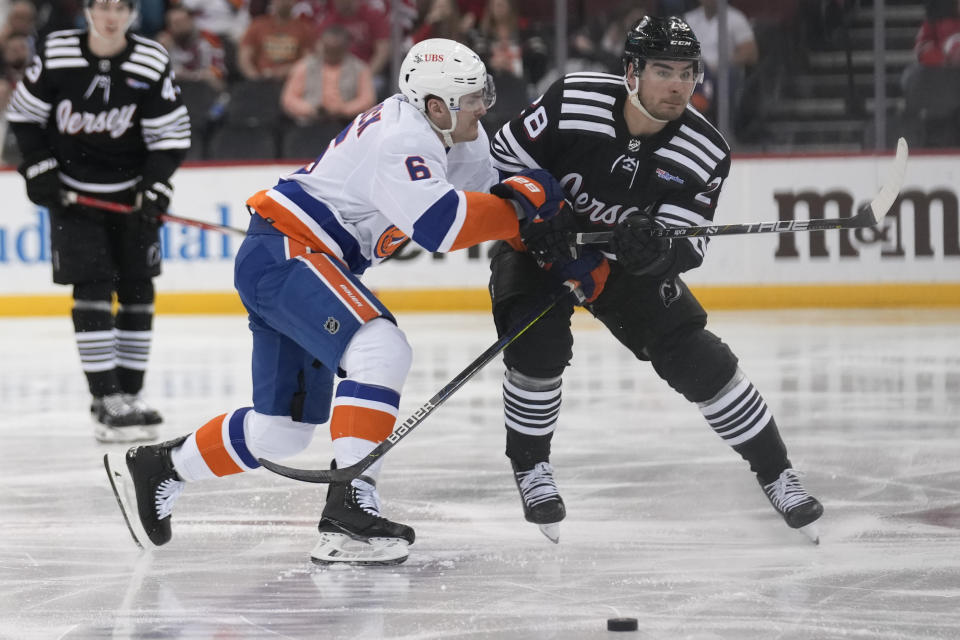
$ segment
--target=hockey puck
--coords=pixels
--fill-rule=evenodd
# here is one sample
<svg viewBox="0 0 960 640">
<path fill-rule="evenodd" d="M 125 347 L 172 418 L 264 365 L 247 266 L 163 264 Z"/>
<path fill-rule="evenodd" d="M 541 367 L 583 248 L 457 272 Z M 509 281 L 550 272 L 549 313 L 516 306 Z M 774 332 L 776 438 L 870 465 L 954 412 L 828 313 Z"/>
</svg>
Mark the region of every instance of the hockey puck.
<svg viewBox="0 0 960 640">
<path fill-rule="evenodd" d="M 607 631 L 638 631 L 638 622 L 637 618 L 627 617 L 620 617 L 618 618 L 609 618 L 607 621 Z"/>
</svg>

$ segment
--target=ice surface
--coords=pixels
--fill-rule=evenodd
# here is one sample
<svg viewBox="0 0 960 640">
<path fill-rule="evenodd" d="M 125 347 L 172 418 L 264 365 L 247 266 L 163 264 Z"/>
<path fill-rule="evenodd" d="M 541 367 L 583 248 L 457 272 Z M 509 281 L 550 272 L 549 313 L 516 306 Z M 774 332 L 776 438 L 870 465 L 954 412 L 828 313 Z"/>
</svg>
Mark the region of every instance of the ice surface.
<svg viewBox="0 0 960 640">
<path fill-rule="evenodd" d="M 93 441 L 87 397 L 68 318 L 0 319 L 0 448 L 0 638 L 115 638 L 584 639 L 617 637 L 679 640 L 960 639 L 960 311 L 712 313 L 710 327 L 731 345 L 776 416 L 796 467 L 806 472 L 805 483 L 826 504 L 819 548 L 786 527 L 771 509 L 744 463 L 709 430 L 697 411 L 622 348 L 588 316 L 578 314 L 574 363 L 565 380 L 564 407 L 552 457 L 568 511 L 557 546 L 524 520 L 503 447 L 499 361 L 492 363 L 390 453 L 380 484 L 386 515 L 415 527 L 418 536 L 407 564 L 385 568 L 320 568 L 308 561 L 325 488 L 284 479 L 265 470 L 188 486 L 174 512 L 174 540 L 164 548 L 140 553 L 122 523 L 99 460 L 109 448 Z M 214 415 L 249 403 L 249 339 L 243 317 L 158 317 L 154 350 L 145 396 L 165 412 L 164 439 L 192 431 Z M 414 367 L 404 394 L 401 417 L 411 413 L 496 339 L 487 315 L 403 315 L 399 319 L 415 350 Z M 332 453 L 325 426 L 308 449 L 286 463 L 313 468 L 325 466 Z M 637 616 L 640 631 L 620 635 L 606 631 L 607 617 Z"/>
</svg>

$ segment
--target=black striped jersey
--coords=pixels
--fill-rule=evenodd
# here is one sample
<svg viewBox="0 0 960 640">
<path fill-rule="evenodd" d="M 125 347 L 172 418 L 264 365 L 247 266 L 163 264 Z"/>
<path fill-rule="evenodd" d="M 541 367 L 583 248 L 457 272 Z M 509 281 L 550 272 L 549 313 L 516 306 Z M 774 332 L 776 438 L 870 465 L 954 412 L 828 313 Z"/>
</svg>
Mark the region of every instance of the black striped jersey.
<svg viewBox="0 0 960 640">
<path fill-rule="evenodd" d="M 730 148 L 720 133 L 696 110 L 689 105 L 680 118 L 667 124 L 659 133 L 642 139 L 629 133 L 623 113 L 627 95 L 622 76 L 584 72 L 569 74 L 553 83 L 546 93 L 498 131 L 490 143 L 495 168 L 510 175 L 526 168 L 544 168 L 557 178 L 568 193 L 580 231 L 608 231 L 628 214 L 638 211 L 653 213 L 658 223 L 668 227 L 712 225 L 718 198 L 730 167 Z M 677 265 L 682 272 L 701 265 L 709 237 L 693 237 L 680 240 Z"/>
<path fill-rule="evenodd" d="M 113 57 L 102 58 L 89 51 L 87 31 L 69 30 L 50 33 L 45 39 L 13 95 L 7 110 L 7 116 L 25 159 L 36 158 L 51 153 L 59 160 L 61 181 L 66 189 L 97 195 L 130 193 L 140 181 L 168 180 L 179 164 L 190 145 L 190 122 L 186 107 L 181 102 L 167 53 L 161 45 L 149 39 L 128 33 L 126 49 Z"/>
</svg>

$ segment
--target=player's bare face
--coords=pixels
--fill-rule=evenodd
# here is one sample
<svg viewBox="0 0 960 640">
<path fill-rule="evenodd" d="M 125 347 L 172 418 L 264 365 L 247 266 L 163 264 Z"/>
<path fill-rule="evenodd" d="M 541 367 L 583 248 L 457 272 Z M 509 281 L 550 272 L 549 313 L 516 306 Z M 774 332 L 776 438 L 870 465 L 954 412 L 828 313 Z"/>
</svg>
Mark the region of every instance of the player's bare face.
<svg viewBox="0 0 960 640">
<path fill-rule="evenodd" d="M 663 120 L 675 120 L 681 116 L 689 101 L 696 86 L 697 78 L 697 71 L 693 63 L 676 61 L 650 60 L 641 73 L 638 96 L 642 104 L 653 117 Z"/>
<path fill-rule="evenodd" d="M 89 9 L 92 31 L 98 37 L 109 42 L 115 42 L 123 40 L 131 18 L 131 9 L 125 2 L 107 1 L 100 1 L 93 4 Z"/>
</svg>

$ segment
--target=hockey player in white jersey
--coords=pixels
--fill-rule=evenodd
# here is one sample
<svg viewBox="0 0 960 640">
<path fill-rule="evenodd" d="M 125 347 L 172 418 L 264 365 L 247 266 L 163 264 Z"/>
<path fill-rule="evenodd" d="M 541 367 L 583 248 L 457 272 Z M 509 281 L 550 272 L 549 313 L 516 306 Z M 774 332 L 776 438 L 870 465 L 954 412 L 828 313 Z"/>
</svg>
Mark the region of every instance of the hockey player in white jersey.
<svg viewBox="0 0 960 640">
<path fill-rule="evenodd" d="M 391 433 L 398 411 L 401 391 L 411 363 L 411 350 L 391 313 L 359 279 L 365 269 L 387 258 L 409 239 L 429 251 L 447 252 L 490 240 L 517 237 L 520 224 L 552 218 L 563 205 L 562 190 L 546 171 L 533 170 L 499 183 L 489 155 L 487 138 L 478 121 L 494 101 L 493 86 L 480 59 L 466 47 L 450 40 L 432 39 L 418 43 L 406 55 L 399 80 L 401 92 L 359 116 L 332 141 L 315 161 L 247 199 L 252 221 L 235 263 L 235 284 L 247 310 L 253 338 L 253 405 L 218 415 L 191 434 L 166 443 L 129 449 L 124 460 L 105 457 L 107 472 L 134 537 L 143 545 L 163 545 L 171 539 L 170 515 L 173 502 L 185 483 L 256 469 L 258 458 L 283 459 L 302 451 L 312 439 L 316 425 L 329 421 L 335 464 L 343 468 L 360 460 Z M 414 540 L 413 528 L 381 517 L 377 481 L 383 463 L 377 462 L 351 484 L 331 484 L 319 526 L 321 537 L 310 557 L 317 563 L 393 564 L 404 561 Z"/>
</svg>

